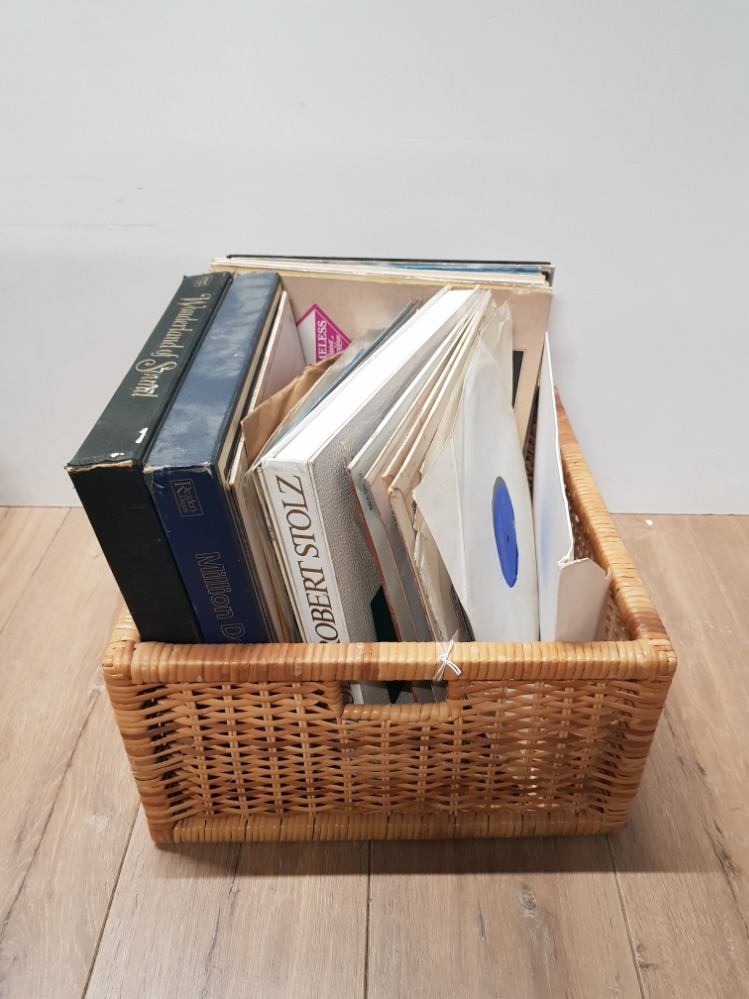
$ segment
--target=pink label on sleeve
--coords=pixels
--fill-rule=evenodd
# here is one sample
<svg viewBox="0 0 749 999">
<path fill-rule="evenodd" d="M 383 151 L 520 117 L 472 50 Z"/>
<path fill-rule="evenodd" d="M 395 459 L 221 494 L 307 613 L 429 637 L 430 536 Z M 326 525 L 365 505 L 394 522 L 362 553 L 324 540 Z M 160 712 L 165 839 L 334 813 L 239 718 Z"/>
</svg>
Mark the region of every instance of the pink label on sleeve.
<svg viewBox="0 0 749 999">
<path fill-rule="evenodd" d="M 313 305 L 298 321 L 297 326 L 306 362 L 314 363 L 339 352 L 349 345 L 351 341 L 325 313 L 319 306 Z"/>
</svg>

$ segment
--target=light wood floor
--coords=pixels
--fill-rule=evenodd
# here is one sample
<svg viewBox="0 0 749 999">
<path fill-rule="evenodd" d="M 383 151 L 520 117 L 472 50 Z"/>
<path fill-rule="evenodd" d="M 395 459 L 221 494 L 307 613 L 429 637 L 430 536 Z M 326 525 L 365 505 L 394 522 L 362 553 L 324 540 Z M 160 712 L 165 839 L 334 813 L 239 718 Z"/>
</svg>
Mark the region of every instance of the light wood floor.
<svg viewBox="0 0 749 999">
<path fill-rule="evenodd" d="M 424 843 L 216 846 L 158 849 L 149 840 L 97 666 L 119 603 L 111 576 L 81 510 L 0 508 L 0 796 L 0 998 L 44 999 L 266 997 L 368 999 L 474 997 L 733 999 L 749 996 L 749 822 L 747 766 L 749 683 L 746 631 L 749 614 L 749 518 L 619 516 L 617 523 L 672 637 L 680 662 L 629 827 L 615 837 Z"/>
</svg>

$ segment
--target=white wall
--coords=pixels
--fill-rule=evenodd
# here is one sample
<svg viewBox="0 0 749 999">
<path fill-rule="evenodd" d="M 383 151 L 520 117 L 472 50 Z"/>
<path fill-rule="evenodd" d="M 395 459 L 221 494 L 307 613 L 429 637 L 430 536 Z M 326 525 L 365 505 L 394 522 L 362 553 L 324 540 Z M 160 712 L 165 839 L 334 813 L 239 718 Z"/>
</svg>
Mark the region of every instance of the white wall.
<svg viewBox="0 0 749 999">
<path fill-rule="evenodd" d="M 2 337 L 0 503 L 69 504 L 75 499 L 62 468 L 100 411 L 184 273 L 200 272 L 215 254 L 242 252 L 551 259 L 558 267 L 551 326 L 557 382 L 605 499 L 613 511 L 749 512 L 745 379 L 749 371 L 745 284 L 749 266 L 749 8 L 742 0 L 667 2 L 391 2 L 129 2 L 20 0 L 5 6 L 0 41 L 0 226 Z"/>
</svg>

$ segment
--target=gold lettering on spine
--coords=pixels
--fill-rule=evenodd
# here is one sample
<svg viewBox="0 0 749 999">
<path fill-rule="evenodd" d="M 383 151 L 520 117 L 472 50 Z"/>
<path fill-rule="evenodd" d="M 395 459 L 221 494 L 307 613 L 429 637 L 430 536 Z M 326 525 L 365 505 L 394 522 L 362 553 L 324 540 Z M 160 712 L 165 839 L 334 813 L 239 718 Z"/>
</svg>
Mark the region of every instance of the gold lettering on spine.
<svg viewBox="0 0 749 999">
<path fill-rule="evenodd" d="M 188 338 L 194 331 L 202 311 L 206 309 L 211 296 L 208 292 L 198 296 L 186 297 L 179 300 L 180 307 L 176 316 L 156 349 L 135 364 L 134 369 L 139 374 L 139 379 L 131 393 L 131 398 L 158 398 L 159 376 L 165 372 L 175 369 L 180 356 L 178 352 L 184 348 L 183 338 Z"/>
</svg>

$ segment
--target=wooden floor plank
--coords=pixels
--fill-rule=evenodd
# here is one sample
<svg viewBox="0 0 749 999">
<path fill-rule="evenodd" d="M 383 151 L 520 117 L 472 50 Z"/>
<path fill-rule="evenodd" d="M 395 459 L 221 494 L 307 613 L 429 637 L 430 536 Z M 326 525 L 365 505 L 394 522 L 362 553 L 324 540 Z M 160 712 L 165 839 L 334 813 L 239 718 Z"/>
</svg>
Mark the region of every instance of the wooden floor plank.
<svg viewBox="0 0 749 999">
<path fill-rule="evenodd" d="M 69 764 L 37 851 L 4 923 L 0 951 L 0 995 L 78 999 L 83 993 L 139 803 L 106 695 L 103 690 L 95 700 Z"/>
<path fill-rule="evenodd" d="M 628 828 L 611 839 L 613 855 L 646 997 L 720 998 L 741 995 L 749 978 L 748 905 L 745 871 L 749 862 L 746 795 L 748 788 L 744 729 L 749 691 L 736 634 L 731 628 L 733 613 L 716 585 L 707 585 L 711 573 L 700 546 L 695 544 L 689 518 L 659 517 L 619 517 L 616 522 L 677 649 L 679 665 Z"/>
<path fill-rule="evenodd" d="M 251 960 L 259 995 L 280 999 L 284 996 L 365 999 L 366 939 L 369 875 L 368 843 L 253 844 L 242 848 L 236 879 L 244 895 L 243 904 L 236 904 L 233 918 L 234 932 L 223 937 L 215 959 L 225 970 L 226 991 L 214 988 L 214 995 L 239 995 L 246 984 L 245 970 L 236 963 L 236 954 L 243 949 Z"/>
<path fill-rule="evenodd" d="M 110 573 L 82 511 L 69 512 L 0 633 L 0 679 L 3 708 L 0 784 L 3 797 L 0 827 L 0 995 L 44 995 L 45 989 L 27 991 L 29 982 L 48 981 L 46 994 L 80 996 L 88 973 L 128 836 L 135 804 L 132 788 L 127 788 L 127 771 L 101 681 L 100 658 L 120 599 Z M 32 946 L 30 934 L 48 919 L 55 927 L 51 938 Z M 40 914 L 41 899 L 55 901 L 48 914 Z M 40 962 L 39 946 L 47 949 L 48 961 Z M 82 890 L 96 877 L 96 891 Z M 57 870 L 63 857 L 67 870 Z"/>
<path fill-rule="evenodd" d="M 306 844 L 198 845 L 157 849 L 150 840 L 144 820 L 138 818 L 85 999 L 131 999 L 157 995 L 161 999 L 207 999 L 249 995 L 272 999 L 318 999 L 364 999 L 368 867 L 367 844 L 346 843 Z"/>
<path fill-rule="evenodd" d="M 667 722 L 659 727 L 645 775 L 628 828 L 611 838 L 615 865 L 645 996 L 651 999 L 705 999 L 725 999 L 742 995 L 743 983 L 749 982 L 749 951 L 744 923 L 736 904 L 728 855 L 709 813 L 709 804 L 698 787 L 699 773 L 690 760 L 684 757 Z"/>
<path fill-rule="evenodd" d="M 684 519 L 689 528 L 693 541 L 709 570 L 712 584 L 719 591 L 726 608 L 733 616 L 737 637 L 741 636 L 749 618 L 749 517 L 734 517 L 696 516 Z"/>
<path fill-rule="evenodd" d="M 4 626 L 26 587 L 36 572 L 52 541 L 68 515 L 68 509 L 52 508 L 14 508 L 2 508 L 4 514 L 0 522 L 0 632 Z"/>
<path fill-rule="evenodd" d="M 451 997 L 494 997 L 498 999 L 615 996 L 621 999 L 639 999 L 641 993 L 605 837 L 390 844 L 373 843 L 368 978 L 368 999 L 447 999 Z"/>
</svg>

